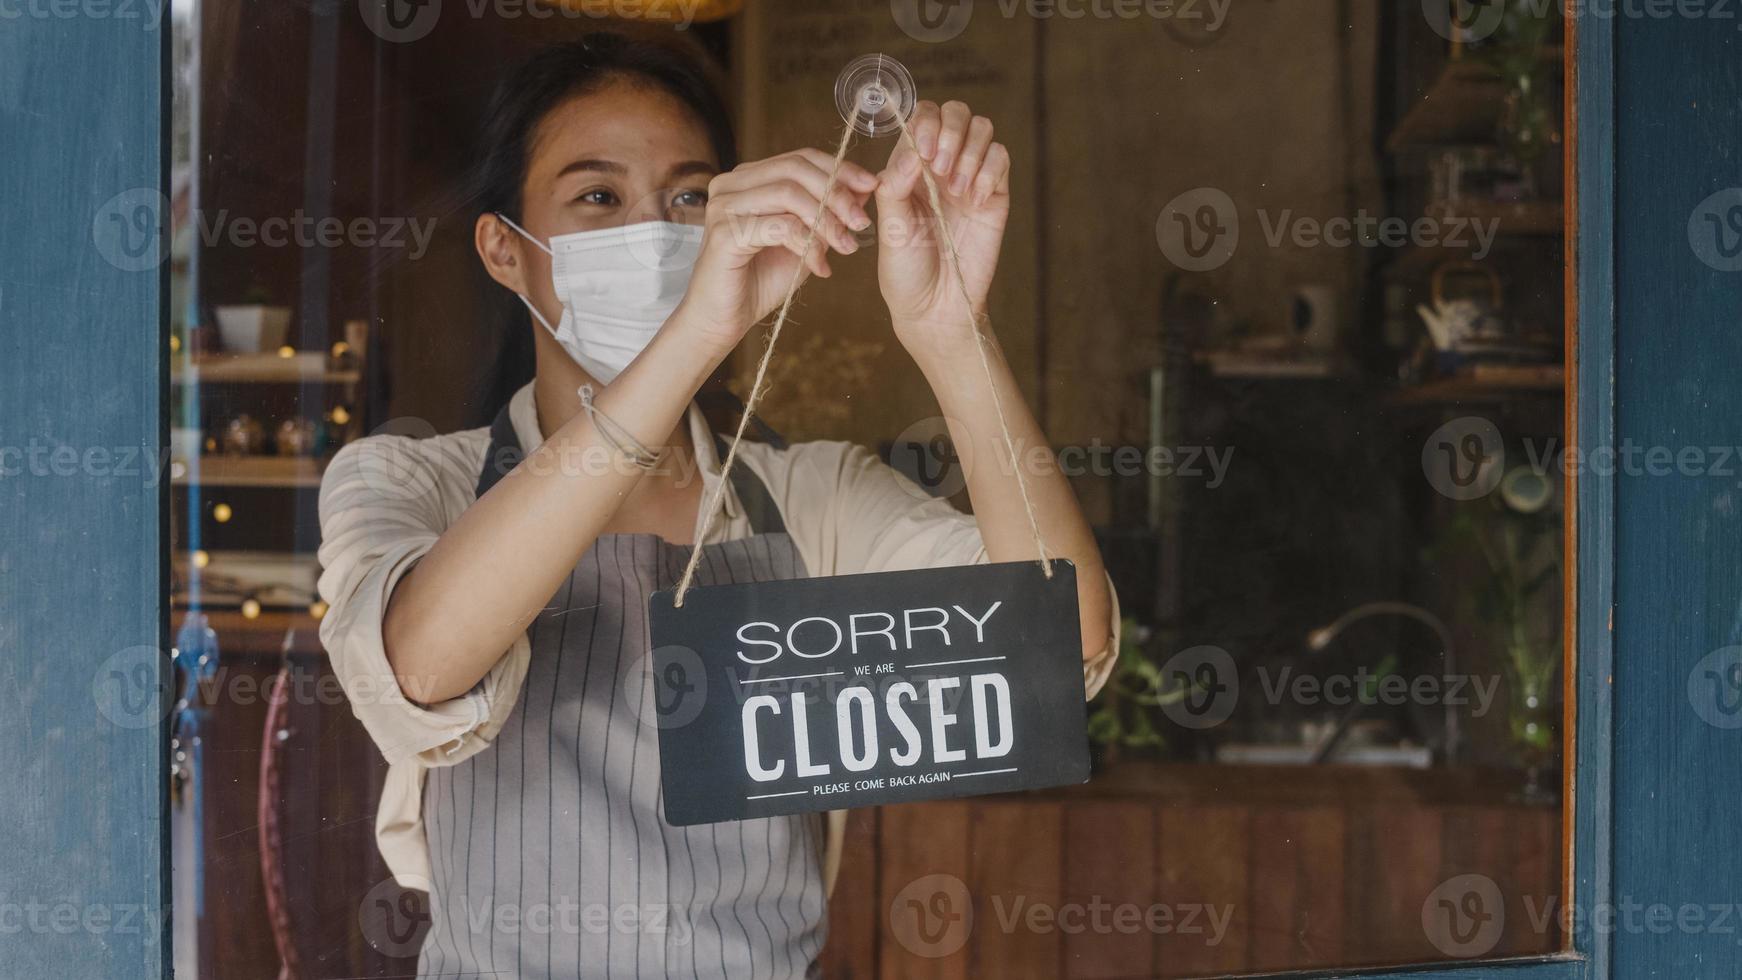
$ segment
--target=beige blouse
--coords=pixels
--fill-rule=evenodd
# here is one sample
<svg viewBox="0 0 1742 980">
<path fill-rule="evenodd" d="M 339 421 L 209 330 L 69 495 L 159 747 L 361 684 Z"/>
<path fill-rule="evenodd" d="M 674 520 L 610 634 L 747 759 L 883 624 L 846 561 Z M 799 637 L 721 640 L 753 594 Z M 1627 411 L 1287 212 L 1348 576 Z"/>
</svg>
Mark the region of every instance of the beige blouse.
<svg viewBox="0 0 1742 980">
<path fill-rule="evenodd" d="M 375 824 L 378 845 L 389 868 L 403 886 L 428 889 L 429 860 L 420 813 L 424 774 L 430 768 L 454 764 L 487 747 L 512 712 L 527 670 L 531 647 L 523 634 L 469 693 L 445 702 L 421 705 L 406 698 L 388 665 L 381 631 L 392 588 L 473 501 L 489 440 L 487 427 L 424 439 L 387 435 L 368 436 L 342 449 L 327 469 L 320 491 L 320 594 L 330 607 L 320 626 L 321 640 L 355 713 L 390 764 Z M 746 441 L 738 455 L 767 485 L 810 575 L 820 576 L 983 563 L 988 560 L 974 518 L 931 496 L 859 445 L 820 440 L 780 449 Z M 721 475 L 712 435 L 698 408 L 687 414 L 706 503 Z M 514 395 L 508 408 L 519 440 L 528 453 L 543 443 L 530 384 Z M 749 536 L 749 522 L 729 484 L 708 542 Z M 1105 649 L 1083 667 L 1090 697 L 1104 684 L 1117 656 L 1119 613 L 1116 596 L 1110 614 L 1113 630 Z M 832 889 L 841 851 L 846 813 L 831 813 L 824 876 Z"/>
</svg>

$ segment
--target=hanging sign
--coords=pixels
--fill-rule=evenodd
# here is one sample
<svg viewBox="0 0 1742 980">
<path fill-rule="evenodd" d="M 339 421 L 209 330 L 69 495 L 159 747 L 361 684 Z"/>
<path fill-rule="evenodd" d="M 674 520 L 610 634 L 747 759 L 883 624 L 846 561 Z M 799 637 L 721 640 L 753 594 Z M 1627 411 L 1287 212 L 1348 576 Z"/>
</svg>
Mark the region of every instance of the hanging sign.
<svg viewBox="0 0 1742 980">
<path fill-rule="evenodd" d="M 1035 561 L 691 588 L 678 608 L 671 589 L 650 597 L 655 712 L 658 720 L 665 814 L 671 825 L 685 825 L 910 801 L 967 796 L 1084 782 L 1089 770 L 1075 568 L 1060 558 L 1049 580 Z"/>
</svg>

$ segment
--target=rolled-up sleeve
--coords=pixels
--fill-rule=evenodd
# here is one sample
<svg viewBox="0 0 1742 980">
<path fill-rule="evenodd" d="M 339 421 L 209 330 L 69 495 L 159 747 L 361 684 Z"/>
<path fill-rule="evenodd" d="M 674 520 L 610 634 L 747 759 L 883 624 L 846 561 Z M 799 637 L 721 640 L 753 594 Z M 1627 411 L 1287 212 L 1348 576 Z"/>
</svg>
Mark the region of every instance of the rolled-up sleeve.
<svg viewBox="0 0 1742 980">
<path fill-rule="evenodd" d="M 511 708 L 530 657 L 522 637 L 466 695 L 429 704 L 418 698 L 415 683 L 402 687 L 387 658 L 382 631 L 388 604 L 397 583 L 434 545 L 441 533 L 471 500 L 467 486 L 469 445 L 448 437 L 420 440 L 378 435 L 349 445 L 333 459 L 323 479 L 320 497 L 321 539 L 319 592 L 329 608 L 319 627 L 322 643 L 355 714 L 390 764 L 413 762 L 435 767 L 460 761 L 487 744 Z"/>
<path fill-rule="evenodd" d="M 843 442 L 823 441 L 798 444 L 778 455 L 760 453 L 750 458 L 782 506 L 782 516 L 813 575 L 824 576 L 975 564 L 989 561 L 975 518 L 956 509 L 948 500 L 934 497 L 862 446 Z M 1083 663 L 1087 696 L 1092 698 L 1111 675 L 1119 650 L 1120 614 L 1117 596 L 1108 578 L 1111 629 L 1106 647 Z"/>
</svg>

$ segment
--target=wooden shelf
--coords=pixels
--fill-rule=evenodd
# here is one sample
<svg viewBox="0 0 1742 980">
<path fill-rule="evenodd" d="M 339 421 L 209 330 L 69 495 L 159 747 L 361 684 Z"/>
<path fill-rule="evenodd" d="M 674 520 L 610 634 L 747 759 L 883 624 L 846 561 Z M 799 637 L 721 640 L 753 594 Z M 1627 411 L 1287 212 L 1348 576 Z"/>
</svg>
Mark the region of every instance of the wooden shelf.
<svg viewBox="0 0 1742 980">
<path fill-rule="evenodd" d="M 1395 404 L 1435 404 L 1503 401 L 1522 396 L 1560 395 L 1564 390 L 1564 367 L 1558 364 L 1545 365 L 1481 365 L 1465 373 L 1400 389 L 1389 394 L 1387 400 Z"/>
<path fill-rule="evenodd" d="M 1272 379 L 1277 380 L 1300 379 L 1334 379 L 1348 375 L 1347 364 L 1333 353 L 1300 351 L 1238 350 L 1203 350 L 1193 353 L 1194 360 L 1208 369 L 1211 375 L 1219 378 L 1238 379 Z"/>
<path fill-rule="evenodd" d="M 307 457 L 201 455 L 196 465 L 189 465 L 172 480 L 177 487 L 190 485 L 267 488 L 319 488 L 326 460 Z"/>
<path fill-rule="evenodd" d="M 357 384 L 361 379 L 361 371 L 356 369 L 334 370 L 329 368 L 326 355 L 319 352 L 298 352 L 287 358 L 275 352 L 261 353 L 209 355 L 197 358 L 184 370 L 179 366 L 172 368 L 171 377 L 173 383 L 232 384 Z"/>
<path fill-rule="evenodd" d="M 292 653 L 325 656 L 318 637 L 319 620 L 306 611 L 264 610 L 254 618 L 245 617 L 239 610 L 202 607 L 200 611 L 207 617 L 208 624 L 217 634 L 221 652 L 225 654 L 240 653 L 273 653 L 281 650 L 287 634 L 295 630 Z M 181 629 L 189 610 L 185 605 L 177 604 L 172 608 L 171 624 L 172 635 Z"/>
</svg>

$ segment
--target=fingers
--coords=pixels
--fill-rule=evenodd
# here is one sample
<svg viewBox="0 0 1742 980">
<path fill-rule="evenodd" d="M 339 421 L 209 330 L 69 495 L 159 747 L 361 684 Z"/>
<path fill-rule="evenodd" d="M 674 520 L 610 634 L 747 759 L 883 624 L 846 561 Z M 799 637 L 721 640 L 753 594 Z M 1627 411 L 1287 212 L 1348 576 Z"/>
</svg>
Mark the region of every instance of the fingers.
<svg viewBox="0 0 1742 980">
<path fill-rule="evenodd" d="M 904 139 L 896 142 L 876 193 L 881 207 L 884 201 L 902 199 L 912 193 L 919 178 L 918 167 L 908 168 L 917 159 L 923 161 L 943 189 L 956 199 L 970 199 L 975 206 L 984 205 L 995 193 L 1008 193 L 1010 164 L 1009 148 L 993 140 L 994 126 L 988 117 L 973 115 L 967 105 L 956 100 L 941 105 L 921 100 L 908 123 L 913 145 Z"/>
<path fill-rule="evenodd" d="M 967 105 L 959 101 L 945 102 L 940 111 L 941 121 L 935 151 L 931 158 L 931 168 L 934 176 L 947 178 L 965 142 L 972 115 Z"/>
<path fill-rule="evenodd" d="M 744 238 L 745 250 L 754 251 L 772 247 L 784 248 L 799 258 L 812 273 L 822 278 L 828 278 L 833 274 L 826 257 L 827 247 L 820 241 L 811 241 L 809 234 L 809 226 L 795 215 L 781 214 L 761 217 L 748 228 Z M 810 248 L 805 248 L 806 242 L 810 242 Z"/>
<path fill-rule="evenodd" d="M 789 215 L 795 218 L 807 229 L 814 229 L 819 241 L 843 254 L 850 254 L 859 248 L 853 234 L 837 215 L 834 208 L 819 209 L 818 200 L 804 184 L 791 180 L 782 180 L 711 199 L 709 208 L 728 224 L 736 242 L 743 243 L 757 240 L 752 233 L 756 225 L 771 217 Z"/>
<path fill-rule="evenodd" d="M 995 194 L 1009 194 L 1010 158 L 1008 150 L 1002 143 L 993 143 L 987 150 L 985 159 L 973 184 L 973 201 L 976 206 L 984 205 Z"/>
<path fill-rule="evenodd" d="M 794 181 L 806 188 L 815 200 L 820 200 L 829 182 L 829 172 L 834 166 L 834 158 L 820 150 L 806 148 L 744 165 L 718 177 L 710 185 L 710 195 L 737 192 L 766 183 L 781 181 Z M 870 226 L 870 218 L 862 206 L 878 183 L 878 178 L 862 166 L 843 160 L 836 172 L 835 186 L 829 200 L 830 209 L 842 223 L 856 230 Z"/>
<path fill-rule="evenodd" d="M 963 196 L 978 176 L 992 142 L 993 127 L 990 120 L 982 116 L 973 116 L 967 125 L 963 143 L 952 168 L 948 186 L 950 193 L 958 197 Z"/>
<path fill-rule="evenodd" d="M 938 105 L 928 100 L 921 100 L 916 104 L 913 112 L 907 122 L 907 128 L 919 149 L 920 159 L 929 160 L 934 158 L 937 150 L 939 133 L 942 123 L 941 111 Z"/>
</svg>

